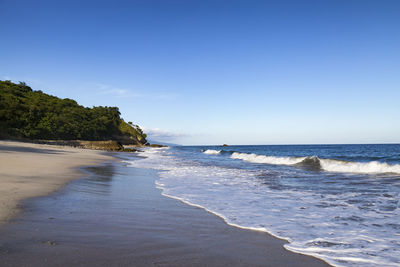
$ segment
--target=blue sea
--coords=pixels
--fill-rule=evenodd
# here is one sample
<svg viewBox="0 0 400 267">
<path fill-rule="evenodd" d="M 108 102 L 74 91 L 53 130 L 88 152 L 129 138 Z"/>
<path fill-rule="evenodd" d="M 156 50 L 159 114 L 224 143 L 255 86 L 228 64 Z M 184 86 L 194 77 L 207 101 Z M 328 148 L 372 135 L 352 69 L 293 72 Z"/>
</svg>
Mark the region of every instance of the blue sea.
<svg viewBox="0 0 400 267">
<path fill-rule="evenodd" d="M 142 153 L 143 159 L 130 162 L 133 167 L 151 168 L 160 170 L 160 178 L 156 183 L 165 195 L 205 209 L 221 217 L 229 224 L 234 226 L 267 232 L 288 241 L 285 248 L 291 251 L 318 257 L 335 266 L 400 266 L 400 144 L 386 144 L 384 145 L 278 145 L 256 146 L 181 146 L 165 148 L 148 148 Z"/>
</svg>

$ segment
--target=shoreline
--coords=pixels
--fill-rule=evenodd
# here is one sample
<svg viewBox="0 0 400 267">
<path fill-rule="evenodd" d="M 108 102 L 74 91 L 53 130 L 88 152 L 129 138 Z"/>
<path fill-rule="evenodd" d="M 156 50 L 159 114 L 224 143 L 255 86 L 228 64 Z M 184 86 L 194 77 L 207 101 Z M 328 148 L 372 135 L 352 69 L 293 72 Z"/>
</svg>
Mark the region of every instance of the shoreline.
<svg viewBox="0 0 400 267">
<path fill-rule="evenodd" d="M 81 178 L 85 175 L 79 168 L 91 165 L 96 165 L 106 161 L 115 160 L 115 158 L 99 151 L 62 146 L 11 141 L 0 140 L 0 225 L 5 223 L 17 216 L 20 211 L 20 203 L 26 199 L 49 195 L 58 190 L 73 180 Z"/>
<path fill-rule="evenodd" d="M 311 254 L 307 254 L 299 252 L 294 250 L 288 249 L 285 245 L 290 243 L 290 240 L 283 237 L 281 237 L 277 235 L 275 235 L 266 229 L 264 228 L 259 228 L 261 229 L 255 228 L 247 227 L 232 223 L 229 222 L 227 218 L 220 214 L 208 209 L 207 208 L 200 205 L 189 202 L 177 197 L 164 193 L 162 187 L 161 187 L 157 185 L 156 187 L 161 190 L 161 195 L 178 201 L 183 203 L 186 205 L 194 207 L 205 211 L 219 218 L 224 221 L 224 223 L 228 225 L 229 226 L 243 230 L 248 231 L 258 232 L 266 234 L 272 238 L 274 238 L 278 240 L 281 240 L 283 243 L 282 247 L 289 252 L 301 255 L 308 257 L 311 257 L 322 261 L 328 265 L 329 266 L 336 266 L 324 259 Z"/>
<path fill-rule="evenodd" d="M 168 266 L 184 265 L 199 266 L 219 266 L 223 265 L 242 266 L 330 266 L 318 258 L 288 251 L 283 246 L 285 242 L 265 232 L 245 229 L 227 224 L 223 218 L 200 207 L 196 207 L 164 195 L 155 182 L 158 177 L 158 172 L 154 170 L 129 167 L 118 160 L 133 160 L 133 155 L 116 153 L 105 157 L 108 162 L 101 164 L 97 158 L 91 166 L 80 164 L 69 170 L 75 173 L 73 181 L 69 180 L 57 187 L 52 187 L 53 191 L 23 200 L 22 205 L 24 211 L 8 223 L 0 226 L 0 257 L 6 266 L 25 265 L 41 267 L 44 263 L 59 266 L 68 266 L 72 263 L 76 266 L 96 265 L 101 266 L 130 266 L 134 265 L 147 266 L 159 265 Z"/>
</svg>

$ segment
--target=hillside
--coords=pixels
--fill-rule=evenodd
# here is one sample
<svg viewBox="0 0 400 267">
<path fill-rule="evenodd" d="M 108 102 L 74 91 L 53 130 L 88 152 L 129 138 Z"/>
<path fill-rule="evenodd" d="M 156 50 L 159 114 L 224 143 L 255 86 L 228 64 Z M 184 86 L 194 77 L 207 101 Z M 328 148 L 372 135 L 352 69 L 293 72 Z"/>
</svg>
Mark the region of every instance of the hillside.
<svg viewBox="0 0 400 267">
<path fill-rule="evenodd" d="M 0 81 L 0 138 L 40 140 L 86 140 L 93 141 L 114 140 L 123 144 L 139 145 L 143 145 L 147 143 L 146 136 L 138 126 L 131 123 L 126 123 L 120 116 L 119 108 L 115 107 L 100 106 L 91 108 L 84 107 L 80 105 L 75 101 L 71 99 L 61 99 L 57 97 L 46 94 L 41 91 L 34 91 L 24 83 L 15 84 L 10 81 Z"/>
</svg>

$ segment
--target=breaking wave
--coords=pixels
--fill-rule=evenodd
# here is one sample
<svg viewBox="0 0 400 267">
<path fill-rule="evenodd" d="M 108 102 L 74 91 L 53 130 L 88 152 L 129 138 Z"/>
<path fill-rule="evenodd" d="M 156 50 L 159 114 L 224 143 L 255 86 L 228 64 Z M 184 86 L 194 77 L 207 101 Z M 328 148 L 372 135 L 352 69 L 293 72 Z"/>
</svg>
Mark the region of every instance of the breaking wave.
<svg viewBox="0 0 400 267">
<path fill-rule="evenodd" d="M 327 171 L 336 172 L 341 172 L 364 173 L 396 173 L 400 174 L 400 165 L 394 163 L 393 165 L 376 161 L 364 162 L 356 162 L 342 161 L 330 159 L 320 159 L 321 168 Z"/>
<path fill-rule="evenodd" d="M 221 153 L 221 150 L 216 150 L 208 149 L 202 152 L 205 154 L 217 154 Z"/>
<path fill-rule="evenodd" d="M 325 160 L 316 156 L 306 157 L 276 157 L 263 155 L 265 150 L 258 153 L 221 150 L 217 155 L 203 155 L 208 148 L 200 151 L 198 147 L 188 147 L 168 150 L 162 149 L 156 151 L 150 148 L 141 152 L 142 157 L 129 161 L 131 167 L 161 169 L 156 185 L 162 190 L 162 194 L 202 208 L 223 218 L 228 224 L 242 228 L 264 231 L 289 241 L 284 247 L 288 250 L 320 258 L 335 266 L 398 266 L 400 261 L 399 251 L 400 245 L 398 240 L 400 225 L 398 220 L 400 213 L 398 200 L 400 196 L 397 176 L 377 185 L 373 179 L 364 175 L 343 175 L 342 172 L 398 172 L 400 164 L 396 165 L 373 161 L 364 162 L 335 160 L 333 156 L 325 156 Z M 238 160 L 253 162 L 325 170 L 339 173 L 317 173 L 300 171 L 296 168 L 279 167 L 275 168 L 259 168 L 263 166 L 252 164 L 244 164 Z"/>
<path fill-rule="evenodd" d="M 251 154 L 235 152 L 231 155 L 232 160 L 233 159 L 239 159 L 250 162 L 255 163 L 264 163 L 268 164 L 285 165 L 292 165 L 300 162 L 306 158 L 307 157 L 280 157 L 268 156 L 255 154 Z"/>
<path fill-rule="evenodd" d="M 321 159 L 315 156 L 311 157 L 278 157 L 244 153 L 234 152 L 231 156 L 232 159 L 238 159 L 254 163 L 259 163 L 279 165 L 294 165 L 308 168 L 317 169 L 333 172 L 363 173 L 400 173 L 400 164 L 389 164 L 376 161 L 364 162 L 356 162 L 346 161 L 331 159 Z"/>
</svg>

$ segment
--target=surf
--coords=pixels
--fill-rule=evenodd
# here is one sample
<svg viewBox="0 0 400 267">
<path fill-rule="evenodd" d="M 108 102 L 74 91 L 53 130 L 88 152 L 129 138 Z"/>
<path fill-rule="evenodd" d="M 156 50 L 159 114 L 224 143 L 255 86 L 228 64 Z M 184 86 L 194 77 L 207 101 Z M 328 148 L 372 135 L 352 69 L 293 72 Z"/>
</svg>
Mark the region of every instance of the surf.
<svg viewBox="0 0 400 267">
<path fill-rule="evenodd" d="M 294 155 L 309 155 L 314 152 L 316 156 L 286 156 L 292 152 L 293 147 L 261 147 L 232 147 L 228 150 L 216 147 L 180 147 L 155 151 L 144 149 L 143 157 L 131 161 L 129 165 L 141 168 L 152 168 L 160 170 L 156 186 L 162 190 L 162 194 L 202 208 L 223 218 L 228 224 L 242 228 L 264 231 L 288 241 L 285 248 L 291 251 L 314 256 L 322 259 L 334 266 L 395 266 L 399 260 L 397 239 L 399 210 L 398 205 L 398 175 L 388 177 L 384 183 L 377 184 L 374 179 L 382 176 L 371 174 L 362 174 L 352 175 L 346 172 L 393 172 L 392 168 L 399 165 L 362 159 L 381 156 L 366 152 L 365 146 L 355 151 L 353 146 L 338 149 L 332 152 L 332 146 L 314 150 L 307 146 L 293 148 L 300 150 Z M 384 158 L 399 164 L 397 151 Z M 207 155 L 203 152 L 211 148 L 219 153 Z M 256 164 L 242 163 L 245 159 L 249 162 L 253 161 L 260 162 Z M 359 162 L 348 160 L 359 157 Z M 268 164 L 274 164 L 278 166 L 269 168 Z M 268 157 L 270 151 L 276 154 Z M 312 170 L 305 172 L 305 168 Z"/>
<path fill-rule="evenodd" d="M 221 150 L 218 150 L 208 149 L 202 152 L 205 154 L 208 154 L 213 155 L 220 154 L 221 152 Z"/>
<path fill-rule="evenodd" d="M 250 153 L 245 153 L 235 152 L 229 157 L 233 159 L 237 159 L 253 163 L 280 165 L 290 165 L 303 167 L 318 170 L 322 170 L 330 172 L 362 173 L 368 174 L 371 173 L 380 174 L 391 173 L 400 174 L 400 164 L 390 164 L 376 161 L 362 162 L 356 162 L 333 159 L 321 159 L 316 156 L 302 157 L 279 157 L 262 155 Z"/>
</svg>

